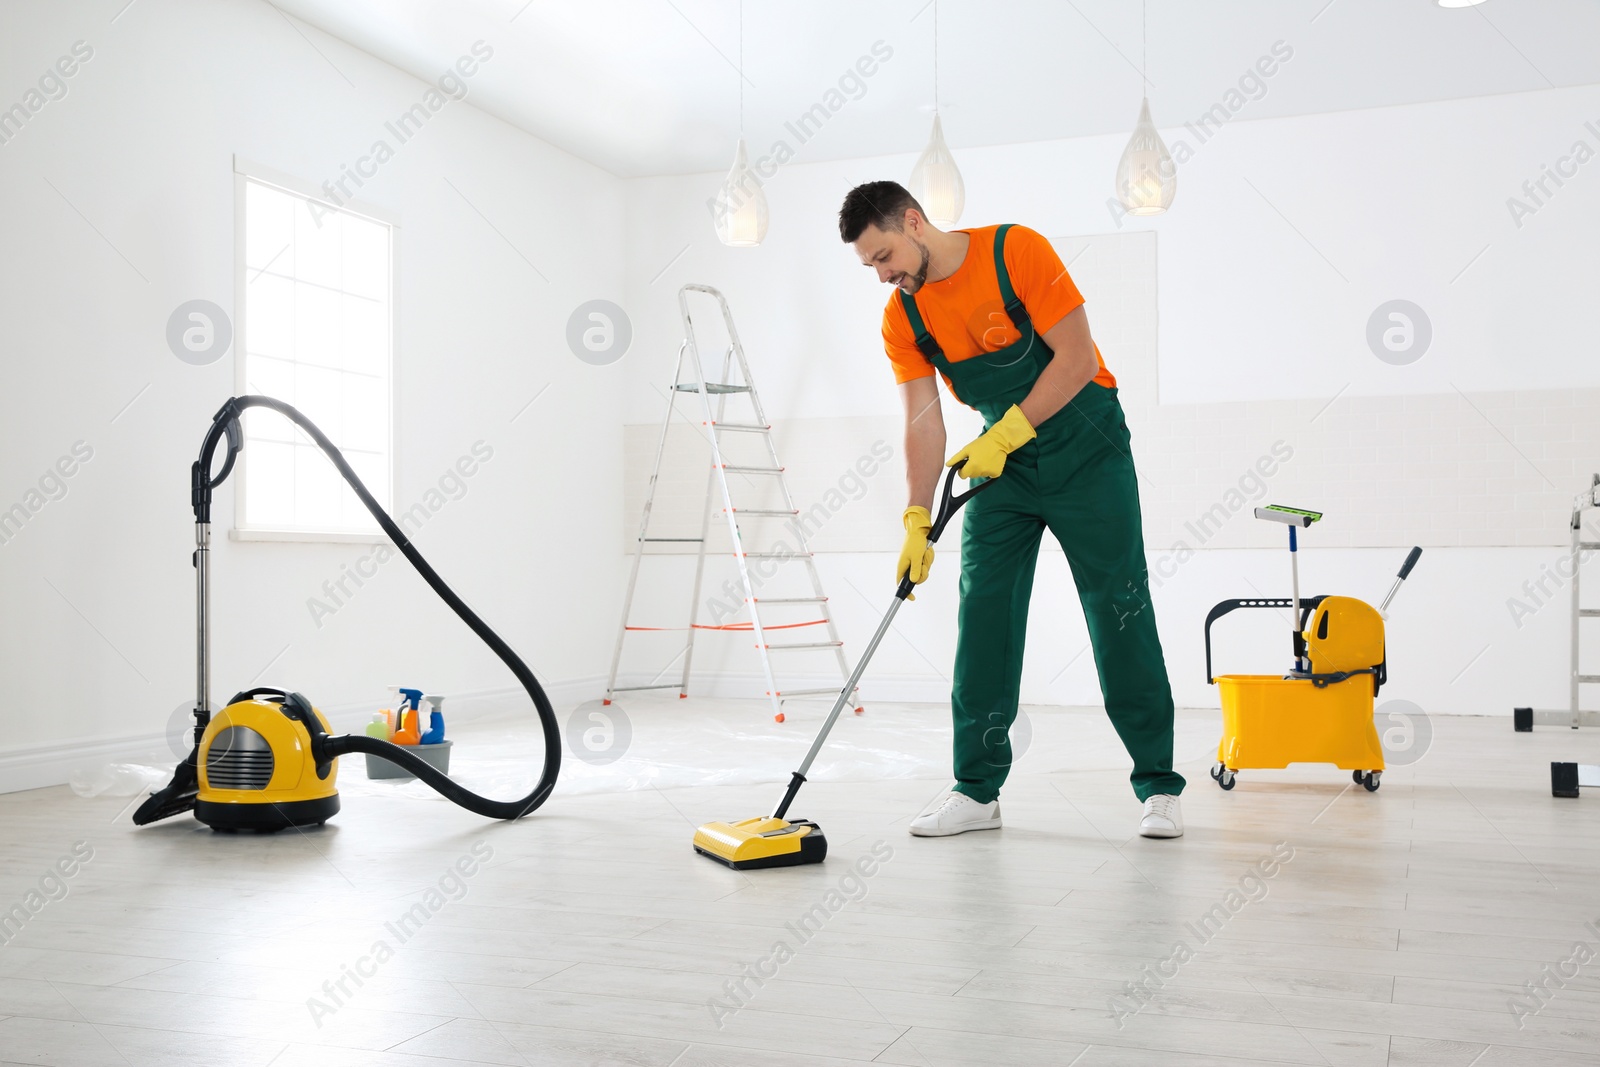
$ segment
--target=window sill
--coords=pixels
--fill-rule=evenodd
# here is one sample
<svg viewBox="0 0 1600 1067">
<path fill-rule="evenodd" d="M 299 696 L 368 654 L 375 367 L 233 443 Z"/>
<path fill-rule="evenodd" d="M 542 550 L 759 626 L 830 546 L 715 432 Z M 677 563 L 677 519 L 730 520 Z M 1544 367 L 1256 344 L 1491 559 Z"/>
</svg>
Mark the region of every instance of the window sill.
<svg viewBox="0 0 1600 1067">
<path fill-rule="evenodd" d="M 236 528 L 229 529 L 228 536 L 231 541 L 326 543 L 381 545 L 390 544 L 389 539 L 380 531 L 366 533 L 262 528 Z"/>
</svg>

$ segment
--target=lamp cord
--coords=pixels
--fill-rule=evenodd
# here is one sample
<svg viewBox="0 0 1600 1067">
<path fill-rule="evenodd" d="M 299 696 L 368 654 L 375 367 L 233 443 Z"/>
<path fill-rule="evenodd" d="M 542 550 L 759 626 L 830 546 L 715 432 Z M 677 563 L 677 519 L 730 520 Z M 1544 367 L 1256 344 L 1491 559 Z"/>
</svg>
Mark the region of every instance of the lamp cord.
<svg viewBox="0 0 1600 1067">
<path fill-rule="evenodd" d="M 744 86 L 743 63 L 743 0 L 740 0 L 738 7 L 739 15 L 738 69 L 739 89 L 739 127 L 741 141 L 744 136 Z"/>
</svg>

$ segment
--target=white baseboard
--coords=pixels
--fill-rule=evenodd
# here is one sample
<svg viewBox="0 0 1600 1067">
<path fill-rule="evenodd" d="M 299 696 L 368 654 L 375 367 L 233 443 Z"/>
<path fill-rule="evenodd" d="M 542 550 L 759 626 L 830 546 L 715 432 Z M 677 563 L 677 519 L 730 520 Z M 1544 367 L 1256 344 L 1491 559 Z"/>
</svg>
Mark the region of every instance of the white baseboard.
<svg viewBox="0 0 1600 1067">
<path fill-rule="evenodd" d="M 111 762 L 151 762 L 159 758 L 164 761 L 171 759 L 165 735 L 159 733 L 99 739 L 80 739 L 9 748 L 0 752 L 0 794 L 65 784 L 74 769 L 100 766 Z"/>
<path fill-rule="evenodd" d="M 0 749 L 0 794 L 67 784 L 73 771 L 95 769 L 112 762 L 164 766 L 178 762 L 164 733 L 146 733 L 106 738 L 73 739 Z M 445 706 L 447 722 L 470 722 L 478 719 L 517 714 L 532 714 L 527 695 L 518 687 L 448 694 Z M 599 675 L 545 684 L 546 691 L 559 718 L 572 706 L 602 694 L 605 680 Z M 360 731 L 374 709 L 365 704 L 319 707 L 336 733 Z"/>
</svg>

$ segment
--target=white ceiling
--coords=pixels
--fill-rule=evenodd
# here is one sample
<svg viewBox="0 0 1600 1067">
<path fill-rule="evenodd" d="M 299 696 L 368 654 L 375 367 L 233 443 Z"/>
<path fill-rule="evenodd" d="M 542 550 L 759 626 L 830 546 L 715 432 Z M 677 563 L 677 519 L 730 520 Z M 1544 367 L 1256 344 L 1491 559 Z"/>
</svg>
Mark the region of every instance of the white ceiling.
<svg viewBox="0 0 1600 1067">
<path fill-rule="evenodd" d="M 480 37 L 494 47 L 494 57 L 470 80 L 471 100 L 480 108 L 616 175 L 635 176 L 724 170 L 739 130 L 739 2 L 728 0 L 271 0 L 282 10 L 420 77 L 433 81 Z M 1153 116 L 1162 128 L 1181 126 L 1223 99 L 1242 74 L 1281 39 L 1294 54 L 1237 116 L 1245 120 L 1600 83 L 1600 5 L 1591 0 L 1491 0 L 1475 9 L 1447 10 L 1425 0 L 1148 0 L 1148 73 Z M 754 158 L 784 138 L 802 162 L 918 151 L 926 141 L 934 97 L 934 7 L 926 0 L 744 0 L 744 127 Z M 1129 131 L 1138 115 L 1141 5 L 1134 0 L 939 0 L 939 107 L 952 149 Z M 819 101 L 878 40 L 894 51 L 857 99 L 846 103 L 804 144 L 783 126 Z"/>
</svg>

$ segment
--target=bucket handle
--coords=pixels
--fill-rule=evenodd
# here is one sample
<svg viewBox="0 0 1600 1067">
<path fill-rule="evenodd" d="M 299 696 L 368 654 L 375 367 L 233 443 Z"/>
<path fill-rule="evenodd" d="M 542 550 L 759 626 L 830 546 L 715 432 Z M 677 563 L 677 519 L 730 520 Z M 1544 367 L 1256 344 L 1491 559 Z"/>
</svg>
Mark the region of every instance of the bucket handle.
<svg viewBox="0 0 1600 1067">
<path fill-rule="evenodd" d="M 1212 624 L 1218 619 L 1238 609 L 1251 608 L 1294 609 L 1294 601 L 1289 598 L 1256 597 L 1252 598 L 1236 598 L 1222 601 L 1215 605 L 1208 614 L 1204 626 L 1207 684 L 1214 684 L 1212 666 L 1211 633 Z M 1302 611 L 1298 630 L 1303 631 L 1312 613 L 1327 596 L 1320 595 L 1315 597 L 1298 601 Z"/>
</svg>

